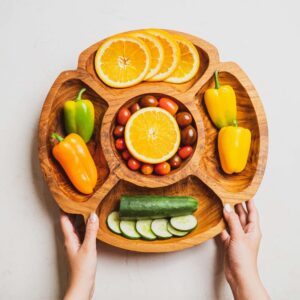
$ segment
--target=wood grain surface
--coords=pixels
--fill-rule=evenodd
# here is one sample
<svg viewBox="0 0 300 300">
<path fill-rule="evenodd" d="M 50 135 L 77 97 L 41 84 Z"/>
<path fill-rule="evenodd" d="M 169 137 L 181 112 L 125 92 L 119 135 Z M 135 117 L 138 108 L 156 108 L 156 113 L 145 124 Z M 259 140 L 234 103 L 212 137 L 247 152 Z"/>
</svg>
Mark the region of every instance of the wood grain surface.
<svg viewBox="0 0 300 300">
<path fill-rule="evenodd" d="M 252 83 L 239 66 L 234 63 L 220 63 L 217 48 L 203 40 L 185 33 L 177 32 L 193 42 L 199 53 L 201 64 L 200 70 L 194 79 L 184 84 L 172 84 L 161 82 L 142 83 L 126 89 L 116 89 L 106 86 L 97 76 L 94 69 L 94 55 L 103 41 L 98 42 L 81 53 L 77 70 L 64 72 L 60 74 L 49 91 L 41 113 L 39 127 L 39 156 L 41 167 L 53 197 L 62 210 L 68 213 L 84 215 L 85 221 L 92 211 L 97 211 L 100 218 L 100 226 L 97 239 L 120 248 L 143 252 L 167 252 L 181 250 L 201 243 L 219 234 L 225 227 L 222 217 L 222 210 L 225 203 L 236 204 L 250 199 L 255 195 L 263 176 L 266 164 L 268 149 L 268 135 L 267 122 L 260 99 Z M 127 168 L 114 147 L 112 132 L 117 111 L 123 106 L 128 106 L 145 94 L 157 94 L 171 97 L 192 114 L 198 137 L 193 156 L 178 169 L 165 176 L 147 176 Z M 112 210 L 117 208 L 121 194 L 191 195 L 199 200 L 199 208 L 195 214 L 198 220 L 198 227 L 185 237 L 154 241 L 130 240 L 109 231 L 106 225 L 106 217 Z M 62 108 L 65 101 L 74 98 L 82 86 L 88 89 L 84 96 L 92 101 L 95 107 L 95 131 L 88 147 L 95 161 L 98 172 L 98 180 L 94 193 L 87 196 L 76 191 L 50 152 L 54 144 L 50 136 L 53 131 L 64 134 L 62 118 Z M 218 69 L 221 84 L 230 84 L 236 92 L 239 125 L 250 129 L 252 133 L 252 142 L 248 162 L 244 171 L 239 174 L 227 175 L 221 169 L 216 146 L 217 131 L 210 120 L 203 101 L 203 96 L 206 89 L 213 85 L 213 72 Z"/>
</svg>

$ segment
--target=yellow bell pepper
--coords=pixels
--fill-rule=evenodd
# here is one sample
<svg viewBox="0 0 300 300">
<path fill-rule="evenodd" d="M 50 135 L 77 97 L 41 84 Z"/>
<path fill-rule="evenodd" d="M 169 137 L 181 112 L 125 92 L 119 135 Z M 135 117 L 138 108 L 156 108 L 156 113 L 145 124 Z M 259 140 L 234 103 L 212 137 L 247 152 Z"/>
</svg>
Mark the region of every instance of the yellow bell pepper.
<svg viewBox="0 0 300 300">
<path fill-rule="evenodd" d="M 214 76 L 215 84 L 215 88 L 211 88 L 206 90 L 204 96 L 205 103 L 209 114 L 212 121 L 218 129 L 227 126 L 236 125 L 236 115 L 237 111 L 236 104 L 236 96 L 234 91 L 232 87 L 228 85 L 220 86 L 218 75 L 218 71 L 215 71 Z"/>
<path fill-rule="evenodd" d="M 218 149 L 222 168 L 224 172 L 228 174 L 237 173 L 243 171 L 247 163 L 250 148 L 251 144 L 251 134 L 250 130 L 245 128 L 234 126 L 228 126 L 221 129 L 218 135 Z"/>
</svg>

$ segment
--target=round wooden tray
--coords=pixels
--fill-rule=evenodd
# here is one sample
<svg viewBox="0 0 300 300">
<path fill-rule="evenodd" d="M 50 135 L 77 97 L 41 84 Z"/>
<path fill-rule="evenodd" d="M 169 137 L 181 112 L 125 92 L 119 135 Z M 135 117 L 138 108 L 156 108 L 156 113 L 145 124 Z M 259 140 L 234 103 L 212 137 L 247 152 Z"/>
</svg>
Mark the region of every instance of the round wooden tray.
<svg viewBox="0 0 300 300">
<path fill-rule="evenodd" d="M 223 204 L 228 203 L 233 205 L 251 199 L 255 194 L 261 182 L 265 168 L 268 148 L 268 134 L 267 123 L 262 104 L 254 87 L 247 76 L 237 64 L 230 62 L 220 63 L 217 48 L 200 38 L 183 33 L 177 32 L 193 42 L 199 52 L 201 63 L 200 70 L 194 79 L 184 84 L 172 84 L 161 82 L 151 83 L 147 82 L 125 89 L 116 89 L 106 86 L 97 76 L 94 69 L 94 55 L 103 41 L 98 42 L 81 53 L 77 70 L 65 71 L 58 76 L 50 90 L 42 109 L 39 126 L 39 157 L 42 170 L 54 199 L 63 211 L 73 214 L 82 214 L 86 221 L 91 211 L 96 211 L 100 218 L 100 226 L 97 239 L 120 248 L 142 252 L 167 252 L 179 250 L 199 244 L 219 234 L 225 227 L 222 216 Z M 130 105 L 133 99 L 144 94 L 160 94 L 173 97 L 185 105 L 194 117 L 198 134 L 197 144 L 192 158 L 179 169 L 165 176 L 148 176 L 129 170 L 119 157 L 115 150 L 112 135 L 112 129 L 116 113 L 122 105 Z M 117 208 L 121 194 L 191 195 L 199 199 L 199 208 L 195 214 L 198 219 L 198 227 L 185 237 L 154 241 L 130 240 L 111 232 L 106 225 L 106 218 L 109 213 Z M 84 96 L 91 100 L 95 107 L 95 130 L 92 140 L 88 143 L 88 147 L 95 161 L 98 171 L 98 180 L 94 194 L 84 195 L 76 191 L 51 153 L 52 147 L 50 135 L 54 131 L 63 134 L 62 108 L 65 101 L 74 98 L 82 86 L 88 89 Z M 216 147 L 217 131 L 209 119 L 203 100 L 204 91 L 213 84 L 213 72 L 218 69 L 221 84 L 229 84 L 234 88 L 237 97 L 238 121 L 239 125 L 250 129 L 252 133 L 252 142 L 248 162 L 245 170 L 239 174 L 227 175 L 221 169 Z"/>
</svg>

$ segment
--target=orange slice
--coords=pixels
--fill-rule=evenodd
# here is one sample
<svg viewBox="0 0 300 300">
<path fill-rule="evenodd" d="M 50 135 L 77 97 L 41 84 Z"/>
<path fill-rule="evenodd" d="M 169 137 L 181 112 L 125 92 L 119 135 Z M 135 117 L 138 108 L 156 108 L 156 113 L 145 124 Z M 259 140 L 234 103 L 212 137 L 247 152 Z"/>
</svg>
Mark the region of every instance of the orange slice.
<svg viewBox="0 0 300 300">
<path fill-rule="evenodd" d="M 121 88 L 132 86 L 142 81 L 148 72 L 150 67 L 151 56 L 150 51 L 145 43 L 141 40 L 131 36 L 121 35 L 116 35 L 105 41 L 99 48 L 95 57 L 95 69 L 100 79 L 108 85 L 112 87 Z"/>
<path fill-rule="evenodd" d="M 159 40 L 159 39 L 154 36 L 142 31 L 137 31 L 132 33 L 131 34 L 131 35 L 142 40 L 148 47 L 150 51 L 151 55 L 150 69 L 149 70 L 144 79 L 145 80 L 146 80 L 152 77 L 158 73 L 161 68 L 163 62 L 164 56 L 164 52 L 162 45 Z"/>
<path fill-rule="evenodd" d="M 178 150 L 180 143 L 180 131 L 177 123 L 174 117 L 170 113 L 163 109 L 156 107 L 147 107 L 139 110 L 131 116 L 126 125 L 125 130 L 125 139 L 126 145 L 130 153 L 137 159 L 143 162 L 155 164 L 163 162 L 171 158 Z"/>
<path fill-rule="evenodd" d="M 195 76 L 199 69 L 200 65 L 200 60 L 198 52 L 195 46 L 188 40 L 181 36 L 177 35 L 173 35 L 174 39 L 178 43 L 180 50 L 181 55 L 180 57 L 180 61 L 177 67 L 173 73 L 164 81 L 174 83 L 182 83 L 186 82 L 190 80 Z"/>
<path fill-rule="evenodd" d="M 147 80 L 152 81 L 161 81 L 165 79 L 171 75 L 175 70 L 178 64 L 179 64 L 180 56 L 180 51 L 179 47 L 176 42 L 173 38 L 172 35 L 165 31 L 157 29 L 147 29 L 146 32 L 158 38 L 162 45 L 164 52 L 164 57 L 162 65 L 158 73 L 149 79 Z"/>
</svg>

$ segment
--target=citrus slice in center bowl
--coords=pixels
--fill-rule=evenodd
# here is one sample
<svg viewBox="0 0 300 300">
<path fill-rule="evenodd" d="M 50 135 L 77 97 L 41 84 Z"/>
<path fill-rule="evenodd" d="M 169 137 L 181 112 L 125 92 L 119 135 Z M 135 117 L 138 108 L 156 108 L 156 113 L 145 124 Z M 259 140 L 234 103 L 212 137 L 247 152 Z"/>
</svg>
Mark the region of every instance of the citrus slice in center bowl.
<svg viewBox="0 0 300 300">
<path fill-rule="evenodd" d="M 163 109 L 156 107 L 147 107 L 139 110 L 131 116 L 126 125 L 125 130 L 125 139 L 126 145 L 130 153 L 137 159 L 143 162 L 155 164 L 163 162 L 171 158 L 178 150 L 180 143 L 180 131 L 177 123 L 174 117 L 170 113 Z"/>
</svg>

